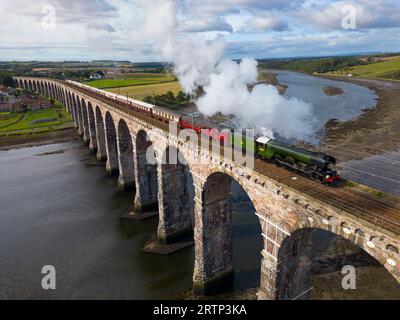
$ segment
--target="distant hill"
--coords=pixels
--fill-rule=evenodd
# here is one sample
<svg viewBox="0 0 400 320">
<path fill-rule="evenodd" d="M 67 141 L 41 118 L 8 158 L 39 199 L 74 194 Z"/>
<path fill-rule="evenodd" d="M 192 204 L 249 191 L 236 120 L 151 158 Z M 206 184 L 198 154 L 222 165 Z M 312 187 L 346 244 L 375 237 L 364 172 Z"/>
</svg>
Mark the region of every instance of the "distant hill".
<svg viewBox="0 0 400 320">
<path fill-rule="evenodd" d="M 377 54 L 372 54 L 356 56 L 342 56 L 318 58 L 303 58 L 291 59 L 269 60 L 261 60 L 260 63 L 261 68 L 276 69 L 281 69 L 297 71 L 312 74 L 348 75 L 351 75 L 355 77 L 376 78 L 398 80 L 400 80 L 400 53 L 381 53 Z"/>
</svg>

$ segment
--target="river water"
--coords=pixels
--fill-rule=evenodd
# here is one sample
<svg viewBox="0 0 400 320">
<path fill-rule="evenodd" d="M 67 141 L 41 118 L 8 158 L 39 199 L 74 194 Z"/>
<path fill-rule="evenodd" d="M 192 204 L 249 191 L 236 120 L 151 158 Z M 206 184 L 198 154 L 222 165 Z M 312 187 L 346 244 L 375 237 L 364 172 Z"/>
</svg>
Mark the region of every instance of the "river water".
<svg viewBox="0 0 400 320">
<path fill-rule="evenodd" d="M 191 289 L 194 258 L 194 248 L 189 248 L 168 256 L 162 256 L 142 253 L 141 249 L 152 233 L 156 232 L 158 221 L 157 217 L 144 221 L 123 220 L 119 217 L 131 209 L 133 198 L 129 193 L 118 193 L 116 179 L 105 175 L 104 164 L 100 164 L 80 141 L 0 152 L 0 299 L 163 299 L 174 298 Z M 258 285 L 261 244 L 261 234 L 254 211 L 248 210 L 234 213 L 235 227 L 234 253 L 237 276 L 235 287 L 239 289 Z M 41 288 L 41 270 L 44 265 L 54 265 L 57 273 L 57 290 L 47 292 Z"/>
<path fill-rule="evenodd" d="M 345 82 L 326 79 L 290 71 L 273 71 L 278 74 L 277 78 L 281 84 L 287 85 L 287 89 L 284 95 L 287 97 L 295 97 L 312 104 L 315 116 L 319 121 L 320 126 L 323 127 L 325 123 L 332 119 L 336 119 L 340 121 L 345 121 L 354 118 L 361 114 L 363 109 L 375 107 L 377 97 L 376 93 L 365 87 Z M 343 94 L 331 96 L 324 94 L 323 87 L 335 87 L 343 90 Z"/>
</svg>

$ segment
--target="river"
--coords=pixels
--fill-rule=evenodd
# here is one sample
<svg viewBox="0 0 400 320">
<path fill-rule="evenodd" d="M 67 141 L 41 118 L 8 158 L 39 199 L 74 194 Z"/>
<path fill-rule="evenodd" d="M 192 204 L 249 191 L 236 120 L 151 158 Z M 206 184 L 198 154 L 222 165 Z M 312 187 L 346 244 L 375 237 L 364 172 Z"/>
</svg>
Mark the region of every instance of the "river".
<svg viewBox="0 0 400 320">
<path fill-rule="evenodd" d="M 117 180 L 105 174 L 104 164 L 99 163 L 80 141 L 0 152 L 0 299 L 167 299 L 179 297 L 191 289 L 194 258 L 194 247 L 166 256 L 141 253 L 141 249 L 152 233 L 156 233 L 158 221 L 156 217 L 145 221 L 124 220 L 119 217 L 132 209 L 133 199 L 131 194 L 117 192 Z M 261 244 L 261 234 L 254 211 L 245 210 L 234 213 L 235 225 L 234 232 L 235 236 L 234 249 L 236 276 L 235 288 L 239 289 L 254 286 L 258 284 Z M 47 292 L 41 288 L 41 270 L 44 265 L 54 265 L 57 273 L 57 290 Z"/>
<path fill-rule="evenodd" d="M 341 81 L 336 81 L 290 71 L 273 71 L 278 74 L 277 79 L 282 84 L 287 85 L 287 89 L 284 95 L 287 97 L 295 97 L 313 105 L 314 114 L 318 120 L 321 127 L 327 122 L 332 119 L 336 119 L 340 121 L 345 121 L 354 118 L 362 113 L 363 109 L 375 107 L 377 97 L 376 93 L 365 87 L 350 83 Z M 331 96 L 324 93 L 323 87 L 335 87 L 343 90 L 343 94 Z"/>
</svg>

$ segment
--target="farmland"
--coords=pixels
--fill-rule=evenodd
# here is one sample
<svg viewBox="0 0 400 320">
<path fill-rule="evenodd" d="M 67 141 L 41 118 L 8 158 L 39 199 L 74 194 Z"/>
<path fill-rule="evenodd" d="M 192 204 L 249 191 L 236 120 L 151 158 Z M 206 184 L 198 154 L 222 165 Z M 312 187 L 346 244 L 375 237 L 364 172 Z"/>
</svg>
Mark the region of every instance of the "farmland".
<svg viewBox="0 0 400 320">
<path fill-rule="evenodd" d="M 395 57 L 397 58 L 388 59 L 364 65 L 356 66 L 328 73 L 328 74 L 333 75 L 343 75 L 352 74 L 353 77 L 356 77 L 372 79 L 381 79 L 400 80 L 400 57 Z"/>
<path fill-rule="evenodd" d="M 109 89 L 106 91 L 108 91 L 126 96 L 127 95 L 132 98 L 139 100 L 143 100 L 147 96 L 160 95 L 164 94 L 169 91 L 173 92 L 175 95 L 182 89 L 178 81 L 162 83 L 147 85 L 130 86 L 126 87 Z"/>
<path fill-rule="evenodd" d="M 103 89 L 117 88 L 133 86 L 149 85 L 154 84 L 173 82 L 176 81 L 176 77 L 171 75 L 160 73 L 136 73 L 138 74 L 129 75 L 125 78 L 121 79 L 106 79 L 102 80 L 86 81 L 85 84 L 89 85 L 96 88 Z"/>
</svg>

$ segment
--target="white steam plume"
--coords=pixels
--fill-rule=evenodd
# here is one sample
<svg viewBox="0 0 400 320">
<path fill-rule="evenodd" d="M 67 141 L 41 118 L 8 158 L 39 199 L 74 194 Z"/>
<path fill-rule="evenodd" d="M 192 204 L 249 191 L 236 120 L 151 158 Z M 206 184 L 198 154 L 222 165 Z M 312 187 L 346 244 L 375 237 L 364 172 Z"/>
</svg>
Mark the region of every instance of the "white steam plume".
<svg viewBox="0 0 400 320">
<path fill-rule="evenodd" d="M 221 38 L 209 41 L 199 35 L 183 36 L 177 32 L 178 12 L 176 6 L 177 2 L 170 0 L 151 0 L 142 2 L 145 15 L 145 36 L 151 37 L 157 41 L 154 47 L 166 60 L 174 65 L 174 72 L 177 76 L 185 93 L 192 94 L 200 85 L 204 90 L 205 94 L 196 101 L 199 111 L 206 115 L 211 116 L 219 112 L 225 115 L 233 114 L 243 128 L 254 128 L 272 136 L 277 133 L 284 138 L 311 141 L 318 128 L 312 105 L 295 98 L 286 98 L 280 95 L 278 91 L 274 86 L 261 84 L 256 86 L 250 91 L 247 86 L 256 84 L 258 73 L 256 60 L 249 58 L 243 59 L 239 64 L 230 60 L 223 60 L 225 41 Z"/>
</svg>

